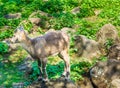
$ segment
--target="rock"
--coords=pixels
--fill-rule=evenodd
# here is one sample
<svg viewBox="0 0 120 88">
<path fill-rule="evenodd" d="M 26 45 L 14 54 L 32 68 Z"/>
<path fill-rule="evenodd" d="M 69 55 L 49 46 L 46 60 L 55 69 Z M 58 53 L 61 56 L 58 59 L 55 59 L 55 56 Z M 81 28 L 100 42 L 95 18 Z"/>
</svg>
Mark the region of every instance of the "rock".
<svg viewBox="0 0 120 88">
<path fill-rule="evenodd" d="M 89 39 L 83 35 L 78 35 L 80 36 L 75 36 L 75 41 L 74 39 L 75 43 L 75 47 L 77 48 L 77 52 L 79 56 L 87 58 L 99 57 L 100 53 L 98 46 L 98 43 L 96 41 Z"/>
<path fill-rule="evenodd" d="M 76 7 L 72 9 L 71 12 L 72 14 L 76 14 L 80 12 L 80 7 Z"/>
<path fill-rule="evenodd" d="M 89 78 L 88 77 L 84 77 L 84 79 L 77 82 L 77 85 L 81 88 L 94 88 Z"/>
<path fill-rule="evenodd" d="M 49 15 L 49 14 L 39 10 L 37 11 L 32 13 L 29 17 L 29 21 L 34 24 L 36 25 L 34 26 L 40 26 L 41 28 L 48 29 L 50 28 L 50 22 L 49 24 L 48 19 L 51 19 L 49 18 L 53 19 L 51 17 L 53 17 Z M 38 16 L 39 16 L 39 17 L 38 18 Z"/>
<path fill-rule="evenodd" d="M 118 86 L 118 85 L 120 81 L 120 61 L 119 60 L 111 59 L 107 60 L 109 61 L 104 62 L 100 62 L 96 63 L 96 65 L 91 68 L 90 72 L 90 76 L 91 80 L 94 85 L 95 86 L 97 86 L 94 88 L 114 88 L 114 87 L 111 87 L 112 86 Z M 120 88 L 119 87 L 115 87 L 115 88 Z M 117 83 L 115 84 L 113 85 L 113 83 Z"/>
<path fill-rule="evenodd" d="M 115 59 L 120 60 L 120 44 L 116 44 L 112 45 L 109 49 L 108 52 L 107 56 L 108 54 L 108 59 Z"/>
<path fill-rule="evenodd" d="M 4 16 L 4 17 L 8 19 L 17 19 L 21 18 L 21 13 L 17 13 L 13 14 L 11 13 Z"/>
<path fill-rule="evenodd" d="M 60 30 L 66 33 L 70 36 L 75 34 L 76 31 L 74 29 L 66 27 L 65 27 Z"/>
<path fill-rule="evenodd" d="M 112 80 L 111 84 L 111 88 L 120 88 L 120 79 L 114 79 L 116 80 Z"/>
<path fill-rule="evenodd" d="M 104 49 L 105 49 L 105 46 L 108 39 L 111 39 L 113 43 L 113 44 L 118 43 L 119 43 L 118 31 L 116 29 L 114 25 L 113 27 L 113 25 L 109 23 L 110 24 L 106 24 L 97 32 L 96 37 L 97 40 L 96 40 L 99 44 L 100 45 L 99 49 L 100 49 L 102 54 L 106 53 Z"/>
<path fill-rule="evenodd" d="M 37 15 L 44 16 L 48 17 L 46 16 L 49 16 L 49 14 L 39 10 L 37 11 L 32 13 L 29 17 L 30 18 L 32 18 L 36 16 Z"/>
<path fill-rule="evenodd" d="M 22 64 L 18 66 L 18 69 L 21 71 L 25 72 L 25 74 L 26 76 L 30 74 L 32 74 L 33 70 L 32 66 L 31 65 L 32 61 L 34 61 L 29 55 L 23 62 Z"/>
<path fill-rule="evenodd" d="M 39 18 L 29 18 L 29 20 L 32 24 L 39 25 L 40 25 L 41 19 Z"/>
<path fill-rule="evenodd" d="M 33 83 L 29 86 L 26 88 L 78 88 L 73 82 L 69 80 L 69 81 L 61 79 L 52 80 L 52 78 L 50 81 L 46 82 L 40 82 L 38 81 Z"/>
<path fill-rule="evenodd" d="M 20 82 L 21 83 L 14 83 L 12 84 L 12 88 L 24 88 L 24 83 Z"/>
<path fill-rule="evenodd" d="M 94 12 L 96 16 L 100 14 L 101 12 L 102 11 L 97 9 L 95 10 L 94 11 Z"/>
</svg>

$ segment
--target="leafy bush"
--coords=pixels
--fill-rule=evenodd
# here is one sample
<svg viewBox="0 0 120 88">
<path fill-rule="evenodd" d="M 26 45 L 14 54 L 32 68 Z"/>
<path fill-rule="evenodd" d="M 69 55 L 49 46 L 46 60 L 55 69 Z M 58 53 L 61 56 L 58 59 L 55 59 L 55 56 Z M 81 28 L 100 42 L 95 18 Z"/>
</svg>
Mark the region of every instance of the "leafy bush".
<svg viewBox="0 0 120 88">
<path fill-rule="evenodd" d="M 75 25 L 76 24 L 79 24 L 80 27 L 78 28 L 77 29 L 76 35 L 84 35 L 91 39 L 95 39 L 95 36 L 97 35 L 95 35 L 98 29 L 98 25 L 97 28 L 94 23 L 93 25 L 93 23 L 88 21 L 84 19 L 76 21 Z M 97 24 L 97 23 L 96 22 L 96 24 Z"/>
<path fill-rule="evenodd" d="M 6 43 L 0 42 L 0 54 L 4 54 L 8 52 L 8 45 Z"/>
<path fill-rule="evenodd" d="M 71 79 L 75 81 L 83 79 L 82 75 L 86 73 L 85 72 L 89 71 L 87 70 L 93 65 L 89 62 L 88 62 L 82 61 L 84 62 L 72 63 L 71 66 Z"/>
<path fill-rule="evenodd" d="M 77 6 L 81 3 L 81 0 L 77 1 L 79 0 L 49 0 L 46 2 L 42 3 L 42 5 L 40 7 L 41 10 L 47 12 L 51 14 L 57 13 L 57 14 L 62 12 L 65 11 L 69 11 L 73 8 Z"/>
<path fill-rule="evenodd" d="M 32 80 L 36 80 L 40 72 L 38 66 L 37 62 L 35 61 L 33 62 L 31 62 L 31 67 L 32 65 L 33 72 L 30 76 L 31 81 Z"/>
<path fill-rule="evenodd" d="M 6 38 L 11 37 L 13 34 L 13 30 L 12 29 L 10 30 L 0 31 L 0 40 L 2 40 Z"/>
<path fill-rule="evenodd" d="M 105 44 L 106 49 L 108 50 L 110 47 L 111 46 L 113 45 L 113 39 L 107 39 L 106 43 Z"/>
<path fill-rule="evenodd" d="M 54 65 L 52 65 L 48 64 L 47 67 L 47 71 L 49 78 L 54 78 L 52 79 L 56 78 L 60 77 L 60 76 L 62 73 L 63 72 L 64 64 L 63 62 L 59 62 L 58 64 Z"/>
<path fill-rule="evenodd" d="M 72 27 L 74 24 L 74 15 L 73 15 L 70 13 L 61 13 L 53 16 L 55 16 L 55 18 L 50 20 L 49 23 L 51 24 L 51 28 L 60 29 L 64 27 Z"/>
<path fill-rule="evenodd" d="M 63 7 L 64 3 L 62 2 L 60 1 L 62 0 L 50 0 L 46 2 L 46 4 L 45 2 L 41 8 L 42 10 L 46 12 L 51 13 L 55 12 L 55 13 L 63 11 L 64 8 Z"/>
</svg>

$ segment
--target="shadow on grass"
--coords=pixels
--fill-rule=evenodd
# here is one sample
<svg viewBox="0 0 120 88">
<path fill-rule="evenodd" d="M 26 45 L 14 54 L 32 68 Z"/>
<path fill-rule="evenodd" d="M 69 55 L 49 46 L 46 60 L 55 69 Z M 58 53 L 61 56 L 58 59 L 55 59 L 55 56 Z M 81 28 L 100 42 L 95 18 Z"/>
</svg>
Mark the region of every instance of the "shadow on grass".
<svg viewBox="0 0 120 88">
<path fill-rule="evenodd" d="M 4 67 L 0 68 L 0 85 L 5 86 L 3 87 L 10 88 L 11 87 L 13 82 L 18 82 L 23 81 L 24 78 L 21 76 L 24 74 L 17 69 L 17 64 L 16 66 L 17 63 L 13 64 L 5 64 Z"/>
<path fill-rule="evenodd" d="M 5 87 L 6 88 L 10 88 L 15 81 L 15 83 L 18 82 L 22 82 L 23 81 L 24 83 L 25 80 L 23 76 L 23 72 L 21 72 L 18 70 L 18 66 L 22 61 L 24 57 L 22 54 L 23 53 L 20 49 L 19 51 L 11 52 L 0 56 L 0 86 L 3 86 L 3 88 Z"/>
<path fill-rule="evenodd" d="M 64 64 L 62 60 L 60 63 L 59 61 L 59 63 L 54 65 L 48 64 L 47 63 L 47 68 L 48 78 L 50 79 L 54 79 L 60 77 L 64 69 Z"/>
</svg>

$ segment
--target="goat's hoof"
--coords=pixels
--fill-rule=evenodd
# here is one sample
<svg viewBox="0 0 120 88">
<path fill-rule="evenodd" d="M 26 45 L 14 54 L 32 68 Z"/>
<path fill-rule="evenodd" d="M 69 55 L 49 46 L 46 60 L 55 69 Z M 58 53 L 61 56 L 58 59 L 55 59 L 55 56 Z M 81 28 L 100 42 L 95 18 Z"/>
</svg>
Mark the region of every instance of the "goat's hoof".
<svg viewBox="0 0 120 88">
<path fill-rule="evenodd" d="M 66 76 L 62 74 L 60 78 L 65 78 Z"/>
<path fill-rule="evenodd" d="M 43 81 L 43 79 L 40 75 L 37 80 L 39 81 Z"/>
<path fill-rule="evenodd" d="M 42 80 L 44 82 L 49 82 L 49 79 L 47 78 Z"/>
<path fill-rule="evenodd" d="M 70 79 L 71 78 L 64 76 L 66 75 L 61 75 L 60 79 L 65 81 L 69 81 Z"/>
</svg>

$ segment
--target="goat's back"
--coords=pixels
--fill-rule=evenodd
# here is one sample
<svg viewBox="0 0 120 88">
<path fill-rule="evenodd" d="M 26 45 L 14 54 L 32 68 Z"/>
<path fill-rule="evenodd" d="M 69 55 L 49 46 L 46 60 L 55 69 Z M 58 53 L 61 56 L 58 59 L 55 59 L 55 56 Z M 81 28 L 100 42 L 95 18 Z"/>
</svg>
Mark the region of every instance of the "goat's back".
<svg viewBox="0 0 120 88">
<path fill-rule="evenodd" d="M 42 36 L 32 39 L 32 44 L 36 52 L 35 53 L 42 56 L 42 57 L 47 56 L 58 53 L 64 50 L 68 50 L 69 48 L 69 37 L 66 33 L 59 31 L 51 31 L 53 32 L 49 32 L 45 34 Z"/>
</svg>

